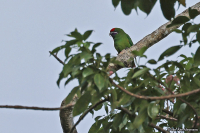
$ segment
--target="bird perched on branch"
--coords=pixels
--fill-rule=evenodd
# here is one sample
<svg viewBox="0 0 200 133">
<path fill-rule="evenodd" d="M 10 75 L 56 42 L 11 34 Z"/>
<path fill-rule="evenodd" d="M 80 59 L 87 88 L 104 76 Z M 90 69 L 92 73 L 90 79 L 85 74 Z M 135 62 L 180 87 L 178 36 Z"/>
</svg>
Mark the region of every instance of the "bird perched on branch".
<svg viewBox="0 0 200 133">
<path fill-rule="evenodd" d="M 114 41 L 114 46 L 115 48 L 118 52 L 118 54 L 124 49 L 128 48 L 134 45 L 133 44 L 133 43 L 129 35 L 124 32 L 121 28 L 113 28 L 110 30 L 110 34 L 108 35 L 111 35 Z"/>
</svg>

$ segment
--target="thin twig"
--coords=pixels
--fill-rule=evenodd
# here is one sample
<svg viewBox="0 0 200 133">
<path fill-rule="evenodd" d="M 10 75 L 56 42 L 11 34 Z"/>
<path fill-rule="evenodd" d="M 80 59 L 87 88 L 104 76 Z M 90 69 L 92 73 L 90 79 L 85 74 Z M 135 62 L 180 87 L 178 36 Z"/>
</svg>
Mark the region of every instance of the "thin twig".
<svg viewBox="0 0 200 133">
<path fill-rule="evenodd" d="M 176 118 L 164 116 L 165 115 L 158 115 L 157 117 L 168 120 L 177 121 L 178 121 Z"/>
<path fill-rule="evenodd" d="M 179 97 L 177 97 L 178 99 L 182 101 L 182 102 L 187 104 L 187 105 L 191 107 L 195 114 L 195 122 L 193 128 L 194 130 L 196 128 L 198 120 L 198 115 L 196 110 L 195 109 L 190 103 Z M 165 87 L 172 95 L 169 96 L 175 96 L 171 90 L 171 89 L 166 86 L 165 85 L 164 83 L 150 75 L 152 77 L 159 83 Z M 186 94 L 187 93 L 182 93 L 182 94 Z M 195 89 L 198 90 L 200 90 L 200 89 Z M 195 93 L 200 92 L 198 91 Z M 192 92 L 194 91 L 189 91 Z M 186 92 L 188 93 L 190 92 Z M 178 93 L 177 95 L 179 95 Z M 191 94 L 187 94 L 189 95 Z"/>
<path fill-rule="evenodd" d="M 112 84 L 116 87 L 118 88 L 127 94 L 133 97 L 135 97 L 140 99 L 144 99 L 149 100 L 147 99 L 152 100 L 160 100 L 173 98 L 178 97 L 188 96 L 189 95 L 200 92 L 200 89 L 198 89 L 188 92 L 180 94 L 173 95 L 163 96 L 157 96 L 151 97 L 147 96 L 143 96 L 132 93 L 129 91 L 125 89 L 119 85 L 115 84 L 112 79 L 110 79 Z"/>
<path fill-rule="evenodd" d="M 155 128 L 160 131 L 164 133 L 170 133 L 166 131 L 162 128 L 153 124 L 154 123 L 149 123 L 148 126 Z M 127 109 L 122 107 L 119 107 L 117 108 L 123 111 L 129 115 L 134 116 L 132 115 L 136 115 L 135 114 L 131 112 Z"/>
<path fill-rule="evenodd" d="M 162 111 L 170 115 L 171 116 L 173 116 L 173 112 L 170 111 L 166 109 L 162 109 Z"/>
<path fill-rule="evenodd" d="M 131 111 L 126 108 L 120 107 L 116 108 L 125 112 L 129 115 L 131 116 L 135 116 L 135 114 L 131 112 Z"/>
<path fill-rule="evenodd" d="M 99 105 L 105 102 L 106 101 L 108 101 L 108 98 L 103 99 L 105 100 L 101 100 L 92 106 L 85 112 L 79 117 L 78 121 L 74 124 L 69 133 L 72 133 L 75 128 L 86 115 L 93 109 Z"/>
<path fill-rule="evenodd" d="M 160 127 L 155 125 L 156 124 L 150 123 L 149 122 L 148 126 L 155 128 L 161 132 L 165 133 L 169 133 L 169 132 Z"/>
<path fill-rule="evenodd" d="M 0 108 L 4 108 L 17 109 L 21 109 L 34 110 L 49 111 L 55 111 L 69 108 L 74 106 L 74 103 L 70 103 L 72 104 L 68 104 L 64 106 L 60 107 L 51 108 L 45 107 L 32 107 L 28 106 L 14 105 L 0 105 Z"/>
<path fill-rule="evenodd" d="M 64 62 L 57 57 L 57 55 L 53 54 L 50 50 L 49 53 L 55 57 L 60 63 L 64 65 Z"/>
</svg>

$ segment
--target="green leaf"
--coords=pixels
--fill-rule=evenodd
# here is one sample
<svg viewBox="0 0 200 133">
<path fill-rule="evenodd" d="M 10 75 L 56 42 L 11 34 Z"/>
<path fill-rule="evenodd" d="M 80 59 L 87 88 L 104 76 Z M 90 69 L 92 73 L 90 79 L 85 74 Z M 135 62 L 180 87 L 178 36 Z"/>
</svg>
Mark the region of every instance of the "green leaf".
<svg viewBox="0 0 200 133">
<path fill-rule="evenodd" d="M 194 32 L 195 32 L 199 31 L 200 25 L 197 25 L 196 24 L 189 26 L 189 28 L 187 29 L 187 33 Z"/>
<path fill-rule="evenodd" d="M 177 17 L 171 22 L 172 23 L 168 25 L 167 28 L 172 27 L 170 26 L 180 25 L 185 23 L 189 21 L 190 19 L 188 17 L 184 16 L 179 16 Z"/>
<path fill-rule="evenodd" d="M 199 43 L 200 43 L 200 31 L 198 31 L 196 35 L 196 38 Z"/>
<path fill-rule="evenodd" d="M 144 47 L 142 48 L 138 51 L 135 50 L 131 52 L 134 54 L 134 55 L 143 57 L 144 56 L 146 55 L 143 55 L 146 50 L 149 48 L 145 47 Z"/>
<path fill-rule="evenodd" d="M 147 68 L 144 68 L 140 70 L 135 73 L 134 74 L 132 77 L 133 78 L 139 77 L 141 75 L 149 71 L 151 69 Z"/>
<path fill-rule="evenodd" d="M 101 123 L 99 122 L 95 122 L 91 127 L 88 133 L 95 133 L 99 130 Z"/>
<path fill-rule="evenodd" d="M 198 65 L 200 65 L 200 46 L 199 46 L 194 56 L 194 63 Z"/>
<path fill-rule="evenodd" d="M 95 52 L 97 47 L 101 45 L 103 43 L 98 43 L 94 44 L 94 46 L 92 48 L 92 53 L 94 53 Z"/>
<path fill-rule="evenodd" d="M 64 48 L 65 48 L 65 45 L 61 45 L 63 46 L 60 46 L 52 50 L 51 54 L 57 53 Z"/>
<path fill-rule="evenodd" d="M 199 13 L 196 9 L 193 9 L 189 8 L 189 15 L 191 19 L 193 19 L 200 14 Z"/>
<path fill-rule="evenodd" d="M 88 106 L 88 104 L 89 104 L 91 99 L 91 95 L 90 92 L 86 91 L 88 92 L 86 92 L 79 98 L 74 106 L 73 112 L 73 116 L 76 116 L 80 114 L 86 110 Z"/>
<path fill-rule="evenodd" d="M 83 40 L 85 40 L 90 36 L 93 31 L 94 30 L 90 30 L 86 31 L 83 35 Z"/>
<path fill-rule="evenodd" d="M 182 126 L 183 123 L 184 125 L 184 122 L 188 119 L 189 115 L 190 114 L 185 114 L 180 116 L 179 115 L 178 124 L 177 122 L 177 127 L 181 128 Z"/>
<path fill-rule="evenodd" d="M 132 9 L 134 8 L 135 0 L 121 0 L 121 8 L 123 12 L 125 15 L 129 15 L 130 14 Z"/>
<path fill-rule="evenodd" d="M 117 114 L 116 114 L 113 121 L 113 127 L 116 131 L 119 127 L 119 126 L 122 122 L 122 121 L 124 114 L 125 113 L 121 112 Z"/>
<path fill-rule="evenodd" d="M 96 84 L 100 91 L 105 85 L 105 82 L 104 77 L 100 74 L 95 74 L 94 79 L 95 84 Z"/>
<path fill-rule="evenodd" d="M 170 56 L 177 52 L 182 46 L 183 45 L 176 45 L 178 46 L 173 46 L 169 48 L 161 54 L 158 60 L 158 61 L 163 60 L 165 56 Z"/>
<path fill-rule="evenodd" d="M 65 64 L 63 68 L 63 71 L 64 77 L 67 77 L 70 72 L 71 72 L 73 68 L 73 64 L 71 63 L 67 63 L 69 64 Z"/>
<path fill-rule="evenodd" d="M 175 15 L 175 11 L 174 7 L 176 0 L 160 0 L 160 4 L 161 6 L 162 12 L 164 16 L 167 20 L 171 20 L 172 17 L 173 19 Z"/>
<path fill-rule="evenodd" d="M 74 87 L 68 95 L 65 100 L 65 105 L 69 104 L 72 100 L 74 96 L 79 89 L 79 86 L 75 86 L 77 87 Z"/>
<path fill-rule="evenodd" d="M 158 104 L 157 105 L 155 101 L 154 101 L 150 103 L 147 110 L 149 117 L 152 117 L 150 118 L 155 119 L 159 112 L 160 106 Z"/>
<path fill-rule="evenodd" d="M 119 106 L 122 105 L 124 105 L 128 103 L 129 101 L 130 103 L 130 100 L 132 97 L 124 93 L 123 93 L 121 97 L 120 98 L 119 102 Z"/>
<path fill-rule="evenodd" d="M 57 86 L 59 87 L 60 82 L 64 77 L 64 75 L 62 71 L 59 75 L 59 77 L 57 81 Z"/>
<path fill-rule="evenodd" d="M 93 109 L 96 111 L 100 110 L 102 108 L 103 104 L 101 104 L 99 105 Z"/>
<path fill-rule="evenodd" d="M 108 115 L 108 103 L 106 102 L 105 101 L 104 106 L 105 110 L 107 115 Z"/>
<path fill-rule="evenodd" d="M 181 5 L 186 6 L 185 0 L 178 0 L 180 4 L 183 4 Z"/>
<path fill-rule="evenodd" d="M 112 112 L 115 108 L 116 110 L 117 104 L 117 94 L 116 89 L 112 89 L 111 97 L 110 102 L 111 102 L 111 106 Z"/>
<path fill-rule="evenodd" d="M 140 10 L 141 10 L 147 14 L 148 15 L 151 11 L 157 0 L 139 0 L 139 6 Z"/>
<path fill-rule="evenodd" d="M 120 1 L 121 0 L 112 0 L 112 3 L 115 8 L 117 7 Z"/>
<path fill-rule="evenodd" d="M 87 42 L 83 43 L 83 46 L 87 48 L 91 47 L 90 46 L 90 43 L 92 42 Z"/>
<path fill-rule="evenodd" d="M 89 59 L 93 58 L 92 57 L 92 54 L 85 51 L 83 51 L 80 55 L 81 59 L 84 59 L 86 63 Z"/>
<path fill-rule="evenodd" d="M 65 43 L 66 47 L 68 46 L 68 47 L 77 43 L 79 41 L 75 39 L 74 40 L 66 41 L 66 45 Z"/>
<path fill-rule="evenodd" d="M 146 109 L 147 108 L 144 108 L 140 110 L 139 113 L 134 120 L 133 125 L 132 126 L 136 128 L 137 128 L 144 122 L 148 115 Z"/>
<path fill-rule="evenodd" d="M 176 29 L 172 30 L 177 33 L 182 33 L 182 30 Z"/>
<path fill-rule="evenodd" d="M 71 53 L 71 48 L 69 47 L 67 48 L 65 48 L 65 54 L 66 58 L 68 58 L 70 51 Z"/>
<path fill-rule="evenodd" d="M 68 36 L 76 38 L 78 41 L 82 41 L 83 40 L 83 36 L 77 31 L 76 30 L 72 32 L 68 35 Z"/>
<path fill-rule="evenodd" d="M 185 23 L 182 28 L 182 31 L 185 31 L 185 33 L 189 33 L 187 32 L 188 28 L 193 24 L 189 23 Z"/>
<path fill-rule="evenodd" d="M 87 69 L 84 69 L 82 75 L 84 76 L 82 77 L 87 77 L 89 75 L 93 74 L 93 72 L 94 74 L 93 69 L 89 68 L 85 68 Z"/>
<path fill-rule="evenodd" d="M 72 80 L 75 78 L 71 77 L 67 79 L 65 83 L 65 86 Z"/>
<path fill-rule="evenodd" d="M 158 62 L 153 59 L 152 59 L 147 62 L 150 64 L 158 64 L 156 63 Z"/>
</svg>

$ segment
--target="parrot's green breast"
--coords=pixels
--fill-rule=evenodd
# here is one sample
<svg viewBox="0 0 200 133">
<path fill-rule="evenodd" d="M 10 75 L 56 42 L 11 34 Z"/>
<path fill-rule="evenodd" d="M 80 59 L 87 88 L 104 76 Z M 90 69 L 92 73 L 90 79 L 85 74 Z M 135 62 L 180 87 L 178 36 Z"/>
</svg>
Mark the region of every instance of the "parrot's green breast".
<svg viewBox="0 0 200 133">
<path fill-rule="evenodd" d="M 119 53 L 124 49 L 131 47 L 133 44 L 133 43 L 131 39 L 128 34 L 124 33 L 126 34 L 121 35 L 119 34 L 115 36 L 114 41 L 114 46 L 115 48 L 118 52 Z"/>
</svg>

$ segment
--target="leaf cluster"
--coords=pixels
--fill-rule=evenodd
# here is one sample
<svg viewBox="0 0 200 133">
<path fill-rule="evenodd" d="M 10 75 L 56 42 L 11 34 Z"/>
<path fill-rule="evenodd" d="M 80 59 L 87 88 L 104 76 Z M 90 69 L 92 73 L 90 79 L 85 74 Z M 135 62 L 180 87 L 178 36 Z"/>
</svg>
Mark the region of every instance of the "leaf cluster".
<svg viewBox="0 0 200 133">
<path fill-rule="evenodd" d="M 100 43 L 95 43 L 87 41 L 87 39 L 93 31 L 87 31 L 83 34 L 79 33 L 77 29 L 76 30 L 67 35 L 74 39 L 68 41 L 63 45 L 53 50 L 53 54 L 60 51 L 58 50 L 65 49 L 65 63 L 58 79 L 57 84 L 59 85 L 61 80 L 65 80 L 65 86 L 74 79 L 78 79 L 78 85 L 72 89 L 66 99 L 66 105 L 70 102 L 75 94 L 78 96 L 78 100 L 75 105 L 73 111 L 73 117 L 82 114 L 92 106 L 102 99 L 108 98 L 108 101 L 99 105 L 90 111 L 91 114 L 103 108 L 107 114 L 106 116 L 99 116 L 95 118 L 95 122 L 91 127 L 89 132 L 101 132 L 110 133 L 121 132 L 125 133 L 136 132 L 155 132 L 156 130 L 148 125 L 150 123 L 159 124 L 160 127 L 165 128 L 170 127 L 181 128 L 183 124 L 187 128 L 192 128 L 193 120 L 195 119 L 194 114 L 189 106 L 177 99 L 155 100 L 149 100 L 139 99 L 129 96 L 117 87 L 112 85 L 109 79 L 108 73 L 106 68 L 111 62 L 122 66 L 122 64 L 116 61 L 115 58 L 110 56 L 110 54 L 102 55 L 95 49 L 102 44 Z M 200 54 L 200 48 L 198 48 L 196 52 L 192 57 L 188 57 L 183 54 L 179 57 L 183 59 L 179 61 L 167 61 L 155 69 L 151 69 L 143 65 L 138 65 L 138 67 L 133 69 L 132 68 L 127 70 L 127 75 L 123 77 L 119 77 L 116 71 L 112 80 L 116 83 L 132 93 L 145 96 L 161 96 L 168 95 L 166 88 L 168 88 L 175 93 L 184 93 L 195 89 L 200 88 L 200 71 L 199 67 L 200 63 L 199 52 Z M 177 52 L 184 45 L 177 45 L 165 50 L 160 56 L 157 61 L 152 59 L 146 62 L 150 64 L 154 64 Z M 191 103 L 198 112 L 200 112 L 200 99 L 199 94 L 193 94 L 193 95 L 182 98 Z M 162 110 L 168 108 L 173 113 L 173 117 L 178 121 L 168 121 L 163 122 L 163 119 L 158 116 L 162 115 L 166 115 Z M 139 51 L 133 51 L 134 54 L 140 57 L 147 57 L 144 54 L 147 48 L 143 48 Z M 76 49 L 77 51 L 74 55 L 71 51 L 71 49 Z M 170 75 L 174 79 L 167 80 Z M 123 109 L 128 110 L 128 112 L 124 111 Z"/>
<path fill-rule="evenodd" d="M 157 1 L 157 0 L 126 0 L 112 0 L 112 3 L 115 9 L 119 4 L 121 4 L 121 8 L 123 12 L 125 15 L 129 15 L 133 9 L 135 9 L 137 13 L 138 8 L 142 11 L 148 15 L 149 15 L 154 6 Z M 177 1 L 179 6 L 181 5 L 186 6 L 185 0 L 159 0 L 161 9 L 164 16 L 167 20 L 170 20 L 175 17 L 175 4 Z"/>
</svg>

